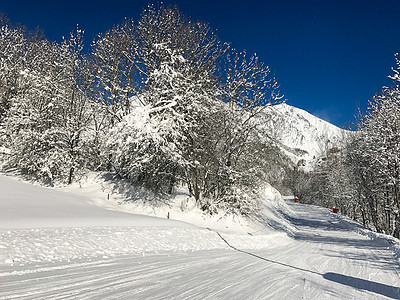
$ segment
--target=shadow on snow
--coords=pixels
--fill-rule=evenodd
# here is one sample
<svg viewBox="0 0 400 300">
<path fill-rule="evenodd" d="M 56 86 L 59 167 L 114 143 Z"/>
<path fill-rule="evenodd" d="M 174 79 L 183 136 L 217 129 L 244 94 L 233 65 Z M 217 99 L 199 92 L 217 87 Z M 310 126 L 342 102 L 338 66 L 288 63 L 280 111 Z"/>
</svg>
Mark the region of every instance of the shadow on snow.
<svg viewBox="0 0 400 300">
<path fill-rule="evenodd" d="M 328 272 L 328 273 L 323 274 L 323 278 L 340 284 L 350 286 L 362 290 L 364 290 L 378 294 L 394 299 L 400 299 L 400 288 L 387 285 L 368 280 L 358 278 L 341 274 Z"/>
<path fill-rule="evenodd" d="M 218 232 L 216 232 L 221 239 L 232 249 L 238 252 L 240 252 L 270 263 L 278 265 L 296 270 L 313 274 L 321 276 L 326 280 L 345 285 L 361 290 L 368 291 L 394 299 L 400 299 L 400 288 L 368 280 L 358 278 L 337 273 L 329 272 L 324 274 L 314 271 L 291 265 L 281 262 L 272 260 L 250 252 L 239 249 L 233 246 Z"/>
</svg>

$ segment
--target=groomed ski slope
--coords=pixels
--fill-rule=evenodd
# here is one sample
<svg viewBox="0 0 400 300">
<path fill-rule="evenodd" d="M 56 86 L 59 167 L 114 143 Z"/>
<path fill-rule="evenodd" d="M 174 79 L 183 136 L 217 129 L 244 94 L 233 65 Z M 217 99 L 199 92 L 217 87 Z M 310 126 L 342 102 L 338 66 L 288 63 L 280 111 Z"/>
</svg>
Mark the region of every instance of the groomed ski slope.
<svg viewBox="0 0 400 300">
<path fill-rule="evenodd" d="M 207 229 L 184 222 L 121 212 L 94 205 L 94 201 L 81 195 L 37 187 L 0 175 L 0 299 L 400 299 L 400 269 L 396 250 L 398 241 L 369 233 L 354 223 L 323 208 L 288 202 L 271 205 L 271 199 L 264 199 L 265 217 L 260 219 L 265 223 L 234 230 L 230 224 L 229 231 L 224 231 L 219 227 Z"/>
</svg>

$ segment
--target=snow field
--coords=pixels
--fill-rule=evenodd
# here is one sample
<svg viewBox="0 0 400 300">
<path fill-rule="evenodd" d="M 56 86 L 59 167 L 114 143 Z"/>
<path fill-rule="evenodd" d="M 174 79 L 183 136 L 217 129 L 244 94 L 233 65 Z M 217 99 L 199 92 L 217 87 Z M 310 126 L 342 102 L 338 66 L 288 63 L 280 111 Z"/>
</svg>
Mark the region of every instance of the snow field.
<svg viewBox="0 0 400 300">
<path fill-rule="evenodd" d="M 212 217 L 206 216 L 193 206 L 189 207 L 185 196 L 179 196 L 168 206 L 151 207 L 143 204 L 117 204 L 123 200 L 123 195 L 114 192 L 109 200 L 108 196 L 114 189 L 111 184 L 92 177 L 81 187 L 75 186 L 62 188 L 68 192 L 35 186 L 8 177 L 0 176 L 0 188 L 2 192 L 0 200 L 0 266 L 5 265 L 21 266 L 31 264 L 114 257 L 122 255 L 170 252 L 181 252 L 220 249 L 229 249 L 229 245 L 218 235 L 217 231 L 222 233 L 231 246 L 244 249 L 260 249 L 288 242 L 289 238 L 286 234 L 267 227 L 252 225 L 244 219 L 216 215 Z M 166 219 L 167 213 L 182 221 Z M 268 192 L 279 201 L 270 186 Z M 186 203 L 186 212 L 181 209 L 183 199 Z M 191 221 L 199 226 L 187 223 Z M 159 218 L 153 216 L 165 216 Z"/>
<path fill-rule="evenodd" d="M 284 200 L 272 187 L 266 186 L 257 221 L 253 223 L 244 219 L 219 216 L 208 218 L 191 205 L 182 193 L 168 206 L 159 205 L 150 209 L 143 204 L 121 204 L 124 197 L 103 181 L 100 191 L 96 182 L 88 182 L 80 188 L 68 187 L 66 193 L 56 189 L 43 189 L 0 175 L 0 295 L 1 299 L 229 299 L 400 299 L 400 266 L 394 252 L 399 245 L 398 241 L 379 235 L 369 234 L 357 224 L 346 218 L 319 207 Z M 182 221 L 166 219 L 165 214 L 168 210 L 174 217 L 184 219 L 187 213 L 198 226 Z M 127 213 L 131 209 L 152 215 L 159 215 L 163 218 Z M 185 211 L 182 211 L 182 199 L 186 199 Z M 104 192 L 112 194 L 108 201 Z"/>
<path fill-rule="evenodd" d="M 206 229 L 184 228 L 172 227 L 168 228 L 160 227 L 94 227 L 90 228 L 52 228 L 0 230 L 0 265 L 23 265 L 39 263 L 49 263 L 65 261 L 80 260 L 91 258 L 108 258 L 131 254 L 149 254 L 171 252 L 182 252 L 221 249 L 229 249 L 228 245 L 214 232 Z M 231 245 L 239 248 L 260 249 L 274 246 L 289 240 L 285 234 L 278 233 L 273 235 L 261 235 L 253 236 L 241 234 L 222 234 Z"/>
</svg>

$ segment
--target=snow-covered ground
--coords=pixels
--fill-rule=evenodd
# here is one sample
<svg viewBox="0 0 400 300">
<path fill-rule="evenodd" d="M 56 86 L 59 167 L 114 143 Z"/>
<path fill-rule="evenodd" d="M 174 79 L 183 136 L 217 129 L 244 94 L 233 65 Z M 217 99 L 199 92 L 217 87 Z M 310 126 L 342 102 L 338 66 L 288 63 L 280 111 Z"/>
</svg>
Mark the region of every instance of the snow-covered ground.
<svg viewBox="0 0 400 300">
<path fill-rule="evenodd" d="M 0 175 L 0 299 L 211 299 L 400 299 L 400 276 L 398 241 L 367 232 L 356 224 L 323 208 L 283 201 L 272 188 L 266 187 L 262 210 L 257 222 L 253 223 L 240 218 L 206 217 L 193 207 L 183 194 L 170 206 L 146 208 L 142 205 L 118 205 L 123 196 L 114 192 L 110 185 L 93 179 L 78 189 L 74 187 L 59 189 L 42 188 Z M 160 217 L 146 216 L 138 212 Z M 171 219 L 165 217 L 169 211 Z"/>
</svg>

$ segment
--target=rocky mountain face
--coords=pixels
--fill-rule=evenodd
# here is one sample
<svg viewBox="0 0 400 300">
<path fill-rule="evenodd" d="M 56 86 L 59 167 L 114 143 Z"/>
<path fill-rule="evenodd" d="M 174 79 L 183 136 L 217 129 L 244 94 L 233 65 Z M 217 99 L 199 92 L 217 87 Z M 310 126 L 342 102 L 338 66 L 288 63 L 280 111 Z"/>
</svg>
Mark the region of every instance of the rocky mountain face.
<svg viewBox="0 0 400 300">
<path fill-rule="evenodd" d="M 336 151 L 342 147 L 344 137 L 351 132 L 339 128 L 301 109 L 285 104 L 281 104 L 270 107 L 265 113 L 269 117 L 265 119 L 264 130 L 268 136 L 272 138 L 282 150 L 292 161 L 295 164 L 306 171 L 312 170 L 317 162 L 324 158 L 329 151 Z"/>
</svg>

